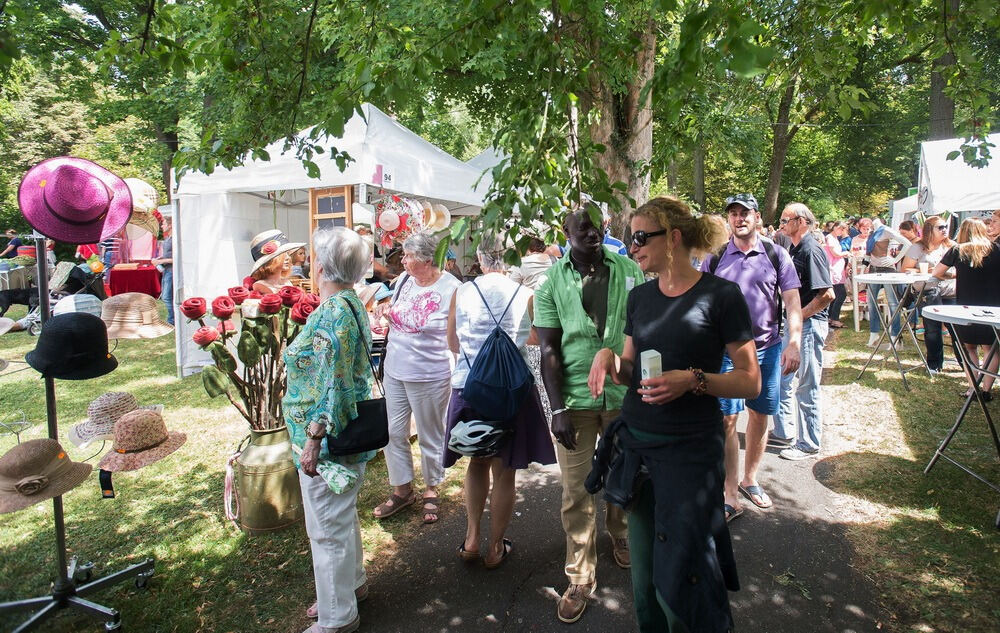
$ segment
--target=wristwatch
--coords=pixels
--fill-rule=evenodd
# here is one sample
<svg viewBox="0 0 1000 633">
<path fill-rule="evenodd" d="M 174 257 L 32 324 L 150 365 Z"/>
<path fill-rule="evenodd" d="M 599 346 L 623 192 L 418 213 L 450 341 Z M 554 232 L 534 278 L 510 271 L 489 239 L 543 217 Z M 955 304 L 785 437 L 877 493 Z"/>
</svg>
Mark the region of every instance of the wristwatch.
<svg viewBox="0 0 1000 633">
<path fill-rule="evenodd" d="M 313 440 L 321 440 L 327 434 L 325 428 L 320 434 L 316 434 L 311 431 L 311 425 L 307 424 L 305 427 L 305 434 L 308 439 Z"/>
</svg>

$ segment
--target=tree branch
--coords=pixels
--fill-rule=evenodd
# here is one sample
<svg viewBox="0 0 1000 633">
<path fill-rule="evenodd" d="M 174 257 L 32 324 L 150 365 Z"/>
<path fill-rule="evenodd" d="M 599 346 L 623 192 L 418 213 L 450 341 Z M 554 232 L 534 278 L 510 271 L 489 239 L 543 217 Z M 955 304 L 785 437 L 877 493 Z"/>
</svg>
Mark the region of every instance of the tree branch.
<svg viewBox="0 0 1000 633">
<path fill-rule="evenodd" d="M 291 122 L 290 134 L 293 135 L 297 132 L 296 123 L 297 115 L 301 105 L 301 100 L 307 78 L 310 55 L 310 44 L 312 32 L 318 7 L 318 0 L 313 0 L 313 2 L 304 43 L 303 58 L 300 82 L 295 101 L 295 106 L 293 110 Z"/>
</svg>

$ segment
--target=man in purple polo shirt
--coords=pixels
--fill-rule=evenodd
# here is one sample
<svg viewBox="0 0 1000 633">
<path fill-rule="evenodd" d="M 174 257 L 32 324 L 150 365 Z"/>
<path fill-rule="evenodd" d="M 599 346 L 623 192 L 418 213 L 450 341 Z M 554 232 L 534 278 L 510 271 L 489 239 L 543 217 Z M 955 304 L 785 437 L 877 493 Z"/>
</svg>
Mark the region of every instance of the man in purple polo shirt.
<svg viewBox="0 0 1000 633">
<path fill-rule="evenodd" d="M 799 345 L 802 321 L 798 289 L 801 284 L 789 252 L 757 232 L 761 220 L 756 199 L 750 194 L 744 193 L 726 198 L 726 214 L 732 236 L 723 253 L 705 260 L 702 270 L 734 282 L 741 287 L 749 308 L 761 374 L 761 391 L 757 398 L 750 400 L 720 398 L 725 428 L 725 507 L 727 522 L 743 514 L 738 499 L 739 492 L 760 508 L 769 508 L 773 503 L 757 481 L 757 471 L 765 449 L 769 415 L 778 413 L 781 374 L 795 373 L 800 363 Z M 745 437 L 745 467 L 743 479 L 739 479 L 739 442 L 736 429 L 737 418 L 744 408 L 748 409 L 748 422 Z M 782 348 L 781 327 L 782 303 L 787 315 L 788 346 Z M 732 371 L 732 363 L 727 354 L 723 359 L 721 373 Z"/>
</svg>

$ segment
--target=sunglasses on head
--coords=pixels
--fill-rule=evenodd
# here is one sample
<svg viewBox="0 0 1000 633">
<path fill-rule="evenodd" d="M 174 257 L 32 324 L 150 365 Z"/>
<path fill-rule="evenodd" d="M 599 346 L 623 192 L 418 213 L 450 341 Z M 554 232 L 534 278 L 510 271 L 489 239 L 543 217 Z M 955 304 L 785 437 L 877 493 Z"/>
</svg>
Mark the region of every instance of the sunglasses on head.
<svg viewBox="0 0 1000 633">
<path fill-rule="evenodd" d="M 633 246 L 642 247 L 646 245 L 649 238 L 665 234 L 668 232 L 664 229 L 648 232 L 642 230 L 633 232 L 631 238 Z"/>
</svg>

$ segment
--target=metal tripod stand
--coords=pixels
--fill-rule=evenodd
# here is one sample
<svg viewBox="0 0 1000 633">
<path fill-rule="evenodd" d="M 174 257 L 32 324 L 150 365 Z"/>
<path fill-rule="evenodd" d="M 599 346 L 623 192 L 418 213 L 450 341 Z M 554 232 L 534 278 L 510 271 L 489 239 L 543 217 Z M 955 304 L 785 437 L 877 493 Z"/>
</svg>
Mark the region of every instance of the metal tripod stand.
<svg viewBox="0 0 1000 633">
<path fill-rule="evenodd" d="M 107 576 L 90 581 L 93 565 L 88 563 L 78 566 L 75 556 L 67 563 L 63 503 L 61 496 L 53 498 L 57 561 L 57 577 L 49 595 L 19 600 L 0 604 L 0 613 L 38 609 L 13 632 L 21 633 L 35 629 L 62 609 L 70 608 L 105 620 L 105 631 L 121 631 L 121 615 L 116 609 L 98 604 L 86 599 L 89 595 L 134 577 L 136 587 L 143 587 L 154 572 L 154 559 L 150 558 Z M 43 325 L 49 315 L 49 299 L 44 237 L 36 233 L 34 237 L 36 246 L 39 304 Z M 45 376 L 45 385 L 48 433 L 51 439 L 58 440 L 57 416 L 54 381 L 53 377 Z"/>
</svg>

